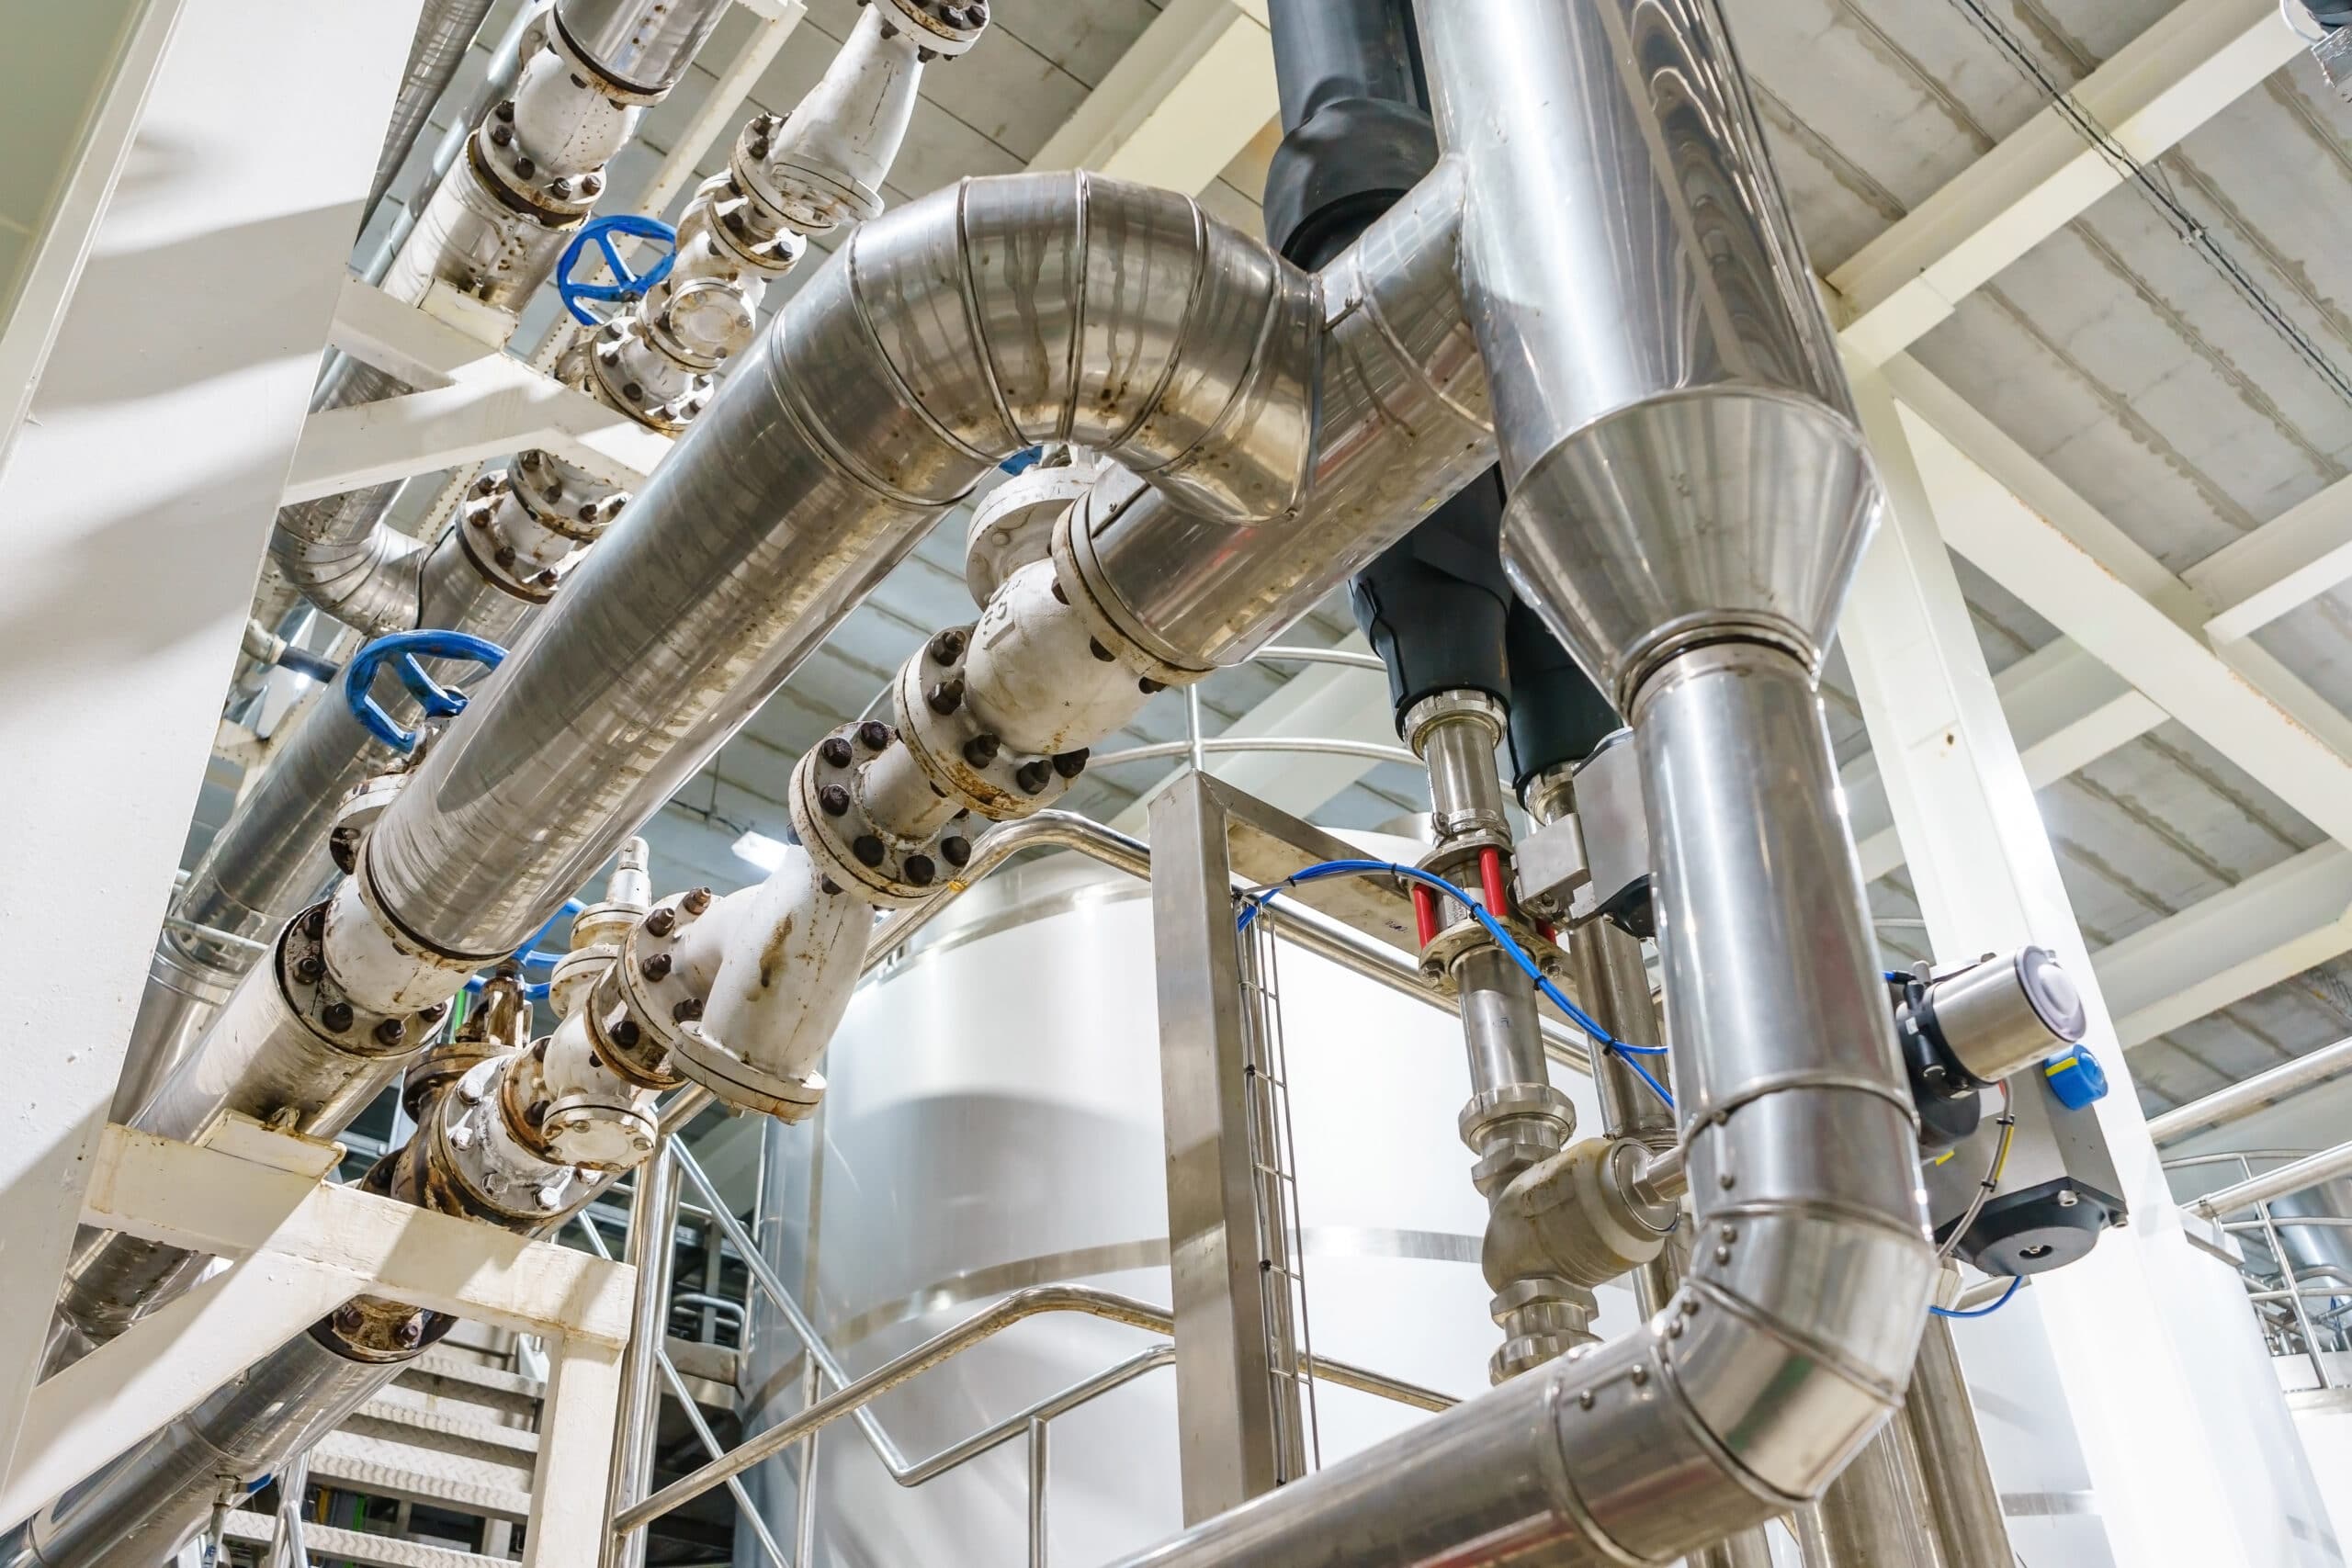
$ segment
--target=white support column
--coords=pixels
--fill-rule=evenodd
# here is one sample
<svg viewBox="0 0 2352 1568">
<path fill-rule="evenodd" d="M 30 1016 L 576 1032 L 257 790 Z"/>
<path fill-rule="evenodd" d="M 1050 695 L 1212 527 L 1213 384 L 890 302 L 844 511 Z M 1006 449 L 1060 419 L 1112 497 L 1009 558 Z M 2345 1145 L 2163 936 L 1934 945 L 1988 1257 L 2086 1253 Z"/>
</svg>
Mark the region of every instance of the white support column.
<svg viewBox="0 0 2352 1568">
<path fill-rule="evenodd" d="M 2014 740 L 2005 720 L 1904 424 L 1884 380 L 1867 374 L 1856 389 L 1892 504 L 1866 558 L 1841 629 L 1895 823 L 1913 870 L 1934 951 L 1948 959 L 2034 942 L 2050 948 L 2081 981 L 2092 1025 L 2086 1042 L 2105 1062 L 2116 1087 L 2098 1111 L 2132 1210 L 2130 1227 L 2106 1235 L 2089 1258 L 2041 1279 L 1991 1323 L 1963 1325 L 1962 1347 L 1982 1386 L 2034 1410 L 2063 1400 L 2031 1456 L 2000 1442 L 2011 1423 L 1992 1424 L 1994 1466 L 2007 1491 L 2070 1489 L 2048 1470 L 2070 1426 L 2094 1495 L 2094 1508 L 2120 1568 L 2269 1568 L 2335 1562 L 2316 1546 L 2326 1517 L 2237 1280 L 2186 1242 Z M 2087 1559 L 2059 1532 L 2083 1523 L 2012 1521 L 2028 1558 Z M 2028 1529 L 2052 1530 L 2040 1555 L 2023 1536 Z"/>
<path fill-rule="evenodd" d="M 620 1392 L 620 1347 L 610 1344 L 567 1337 L 550 1344 L 551 1368 L 539 1422 L 539 1445 L 522 1568 L 578 1568 L 599 1562 L 609 1526 L 606 1492 Z"/>
<path fill-rule="evenodd" d="M 13 1449 L 145 969 L 251 601 L 252 584 L 300 426 L 402 61 L 418 16 L 417 0 L 321 5 L 312 0 L 187 0 L 145 103 L 122 179 L 102 220 L 0 488 L 12 559 L 0 595 L 0 791 L 15 820 L 0 843 L 6 924 L 0 924 L 0 1054 L 18 1077 L 0 1121 L 0 1450 Z"/>
</svg>

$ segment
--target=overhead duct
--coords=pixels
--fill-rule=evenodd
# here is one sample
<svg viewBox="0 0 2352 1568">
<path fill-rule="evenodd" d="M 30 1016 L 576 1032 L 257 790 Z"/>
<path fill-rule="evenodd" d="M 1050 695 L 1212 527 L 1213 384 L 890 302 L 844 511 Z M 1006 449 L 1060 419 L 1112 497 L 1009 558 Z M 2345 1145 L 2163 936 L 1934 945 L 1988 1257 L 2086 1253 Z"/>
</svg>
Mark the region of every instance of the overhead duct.
<svg viewBox="0 0 2352 1568">
<path fill-rule="evenodd" d="M 439 101 L 457 74 L 495 0 L 428 0 L 422 11 L 396 95 L 390 124 L 362 213 L 370 215 L 401 168 Z"/>
</svg>

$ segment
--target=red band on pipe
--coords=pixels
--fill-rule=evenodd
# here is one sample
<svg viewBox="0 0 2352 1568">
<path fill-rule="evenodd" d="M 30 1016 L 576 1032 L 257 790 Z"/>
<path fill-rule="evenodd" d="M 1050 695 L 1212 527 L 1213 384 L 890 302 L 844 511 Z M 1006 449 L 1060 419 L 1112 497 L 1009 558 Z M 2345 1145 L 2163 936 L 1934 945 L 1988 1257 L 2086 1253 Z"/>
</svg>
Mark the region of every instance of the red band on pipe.
<svg viewBox="0 0 2352 1568">
<path fill-rule="evenodd" d="M 1436 895 L 1432 889 L 1417 884 L 1410 890 L 1416 919 L 1419 946 L 1426 948 L 1439 933 L 1439 919 Z"/>
</svg>

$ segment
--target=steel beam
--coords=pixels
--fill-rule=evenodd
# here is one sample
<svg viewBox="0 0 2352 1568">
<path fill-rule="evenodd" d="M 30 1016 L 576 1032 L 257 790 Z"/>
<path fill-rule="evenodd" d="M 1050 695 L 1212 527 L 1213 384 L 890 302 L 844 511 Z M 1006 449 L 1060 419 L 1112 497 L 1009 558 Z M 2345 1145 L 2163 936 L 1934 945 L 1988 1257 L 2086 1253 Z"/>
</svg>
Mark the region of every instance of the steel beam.
<svg viewBox="0 0 2352 1568">
<path fill-rule="evenodd" d="M 16 891 L 0 940 L 0 989 L 20 1002 L 0 1020 L 0 1053 L 26 1077 L 0 1122 L 0 1447 L 14 1445 L 145 970 L 251 602 L 253 579 L 291 457 L 418 7 L 415 0 L 323 6 L 302 0 L 186 0 L 136 119 L 129 168 L 96 227 L 24 426 L 0 475 L 12 567 L 0 589 L 0 663 L 9 697 L 0 705 L 0 793 L 27 827 L 0 839 L 0 885 Z M 118 131 L 143 84 L 121 76 L 102 119 Z M 223 84 L 269 83 L 270 133 L 257 123 L 251 96 Z"/>
<path fill-rule="evenodd" d="M 2305 48 L 2280 20 L 2275 0 L 2187 0 L 2068 92 L 2065 105 L 2045 108 L 1828 276 L 1848 351 L 1868 366 L 1884 363 L 1951 315 L 1955 304 L 2124 182 L 2127 171 L 2085 136 L 2066 109 L 2085 115 L 2135 161 L 2153 162 Z"/>
</svg>

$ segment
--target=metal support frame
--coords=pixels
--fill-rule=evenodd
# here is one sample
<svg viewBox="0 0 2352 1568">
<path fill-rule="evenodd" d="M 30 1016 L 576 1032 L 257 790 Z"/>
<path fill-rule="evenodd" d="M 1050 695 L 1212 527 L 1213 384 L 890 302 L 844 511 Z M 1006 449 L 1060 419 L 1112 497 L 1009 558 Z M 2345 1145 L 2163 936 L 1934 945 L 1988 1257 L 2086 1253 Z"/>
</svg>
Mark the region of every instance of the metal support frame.
<svg viewBox="0 0 2352 1568">
<path fill-rule="evenodd" d="M 95 1155 L 82 1223 L 231 1259 L 232 1266 L 36 1389 L 27 1412 L 23 1456 L 0 1489 L 0 1529 L 15 1524 L 96 1467 L 146 1438 L 345 1301 L 374 1295 L 548 1337 L 555 1366 L 533 1507 L 533 1562 L 578 1563 L 564 1519 L 601 1517 L 621 1348 L 628 1339 L 633 1269 L 322 1179 L 340 1163 L 341 1148 L 229 1120 L 203 1147 L 109 1125 Z M 541 1549 L 540 1512 L 556 1521 Z"/>
<path fill-rule="evenodd" d="M 1283 1371 L 1298 1359 L 1288 1314 L 1271 1311 L 1268 1264 L 1289 1240 L 1261 1234 L 1263 1162 L 1250 1134 L 1258 1087 L 1237 932 L 1225 795 L 1197 770 L 1179 779 L 1152 804 L 1152 908 L 1161 1068 L 1183 1511 L 1188 1525 L 1217 1515 L 1299 1474 L 1285 1450 L 1285 1434 L 1298 1430 L 1297 1388 Z"/>
<path fill-rule="evenodd" d="M 2090 1024 L 2085 1043 L 2106 1060 L 2116 1089 L 2096 1110 L 2132 1224 L 2101 1241 L 2090 1257 L 2040 1281 L 2027 1311 L 2046 1335 L 2118 1561 L 2127 1568 L 2183 1561 L 2251 1565 L 2293 1560 L 2285 1517 L 2321 1507 L 2306 1467 L 2263 1466 L 2254 1454 L 2299 1454 L 2257 1336 L 2231 1328 L 2245 1317 L 2232 1281 L 2186 1244 L 2045 830 L 1944 546 L 1958 520 L 1941 514 L 1951 499 L 1923 482 L 1911 436 L 1886 379 L 1863 372 L 1854 390 L 1890 498 L 1886 517 L 1862 564 L 1840 630 L 1903 845 L 1914 871 L 1932 948 L 1953 956 L 2039 942 L 2079 977 Z"/>
</svg>

